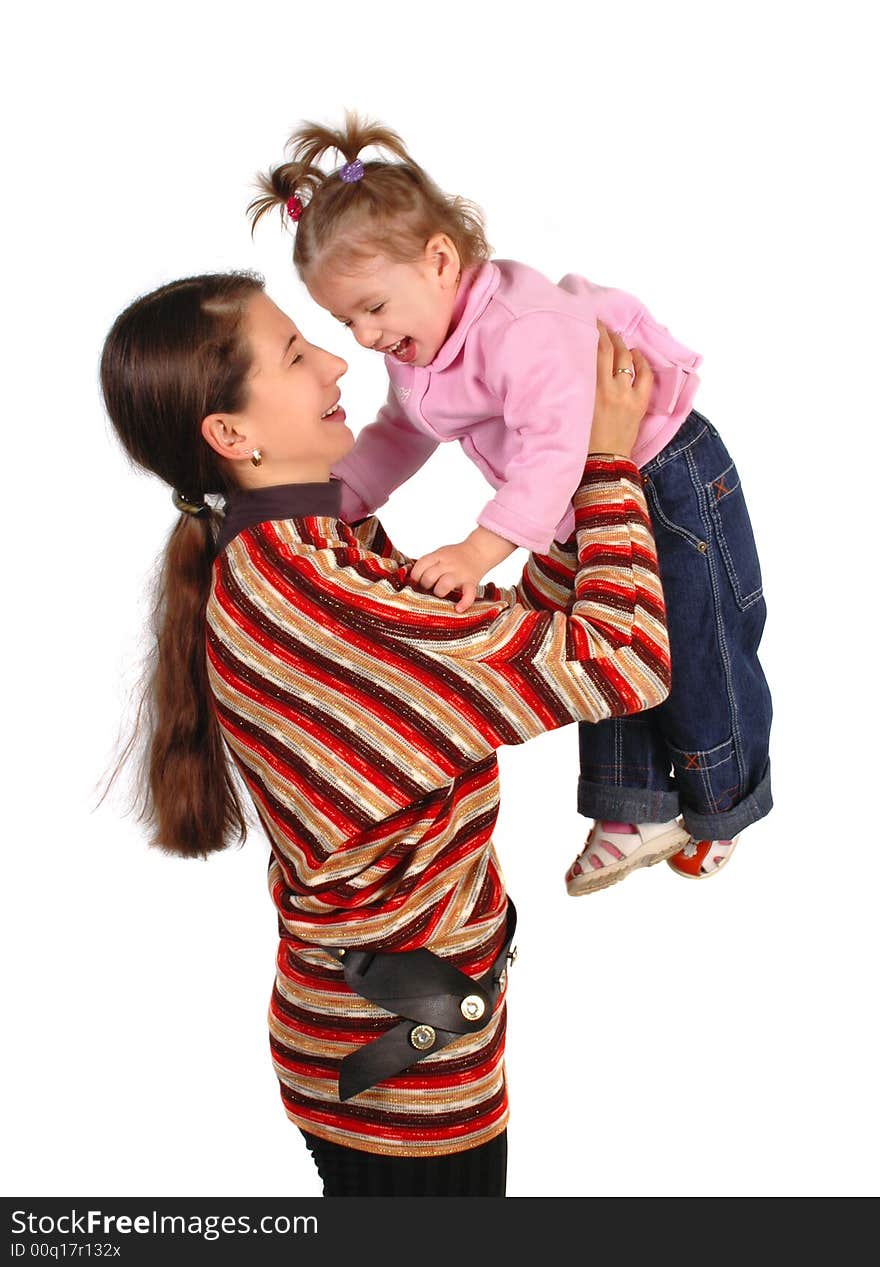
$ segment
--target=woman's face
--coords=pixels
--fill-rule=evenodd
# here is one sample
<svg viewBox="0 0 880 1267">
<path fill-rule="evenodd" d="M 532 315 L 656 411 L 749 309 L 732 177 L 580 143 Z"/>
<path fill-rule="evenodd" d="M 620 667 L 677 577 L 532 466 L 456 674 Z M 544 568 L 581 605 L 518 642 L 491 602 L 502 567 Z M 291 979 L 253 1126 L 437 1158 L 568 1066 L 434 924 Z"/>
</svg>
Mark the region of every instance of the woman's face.
<svg viewBox="0 0 880 1267">
<path fill-rule="evenodd" d="M 235 478 L 246 488 L 282 483 L 328 480 L 332 466 L 349 452 L 355 442 L 340 401 L 338 381 L 348 368 L 345 361 L 308 342 L 300 330 L 262 291 L 249 300 L 245 315 L 244 336 L 252 356 L 247 402 L 242 412 L 211 415 L 203 420 L 202 433 L 209 444 L 228 461 L 235 462 Z M 254 449 L 260 450 L 262 460 L 258 468 L 250 462 Z"/>
</svg>

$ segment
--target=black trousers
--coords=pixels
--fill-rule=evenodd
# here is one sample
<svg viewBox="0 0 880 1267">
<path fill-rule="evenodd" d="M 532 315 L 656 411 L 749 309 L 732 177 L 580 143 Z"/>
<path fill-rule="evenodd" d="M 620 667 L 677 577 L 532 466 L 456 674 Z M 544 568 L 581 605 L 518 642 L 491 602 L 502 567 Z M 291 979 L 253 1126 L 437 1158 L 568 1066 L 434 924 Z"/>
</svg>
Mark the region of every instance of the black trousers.
<svg viewBox="0 0 880 1267">
<path fill-rule="evenodd" d="M 506 1191 L 507 1145 L 506 1131 L 487 1143 L 471 1149 L 447 1155 L 428 1157 L 388 1157 L 331 1143 L 303 1131 L 303 1136 L 315 1162 L 324 1186 L 323 1195 L 327 1197 L 399 1196 L 426 1197 L 504 1197 Z"/>
</svg>

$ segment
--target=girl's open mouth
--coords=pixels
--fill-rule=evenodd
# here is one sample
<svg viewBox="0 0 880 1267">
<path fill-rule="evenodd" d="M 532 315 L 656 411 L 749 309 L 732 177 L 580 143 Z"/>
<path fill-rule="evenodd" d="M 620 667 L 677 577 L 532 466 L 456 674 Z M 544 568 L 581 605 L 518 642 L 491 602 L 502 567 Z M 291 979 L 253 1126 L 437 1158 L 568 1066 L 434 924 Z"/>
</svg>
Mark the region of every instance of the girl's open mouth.
<svg viewBox="0 0 880 1267">
<path fill-rule="evenodd" d="M 413 339 L 409 336 L 404 336 L 395 344 L 385 350 L 385 355 L 393 356 L 397 360 L 402 363 L 410 363 L 415 358 L 416 352 L 416 345 Z"/>
</svg>

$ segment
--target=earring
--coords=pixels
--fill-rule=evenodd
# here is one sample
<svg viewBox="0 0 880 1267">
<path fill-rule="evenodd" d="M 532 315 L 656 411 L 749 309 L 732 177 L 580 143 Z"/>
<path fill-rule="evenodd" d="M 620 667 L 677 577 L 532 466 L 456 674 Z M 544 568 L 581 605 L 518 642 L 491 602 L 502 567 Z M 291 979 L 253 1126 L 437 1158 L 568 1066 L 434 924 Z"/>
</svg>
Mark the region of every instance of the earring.
<svg viewBox="0 0 880 1267">
<path fill-rule="evenodd" d="M 257 467 L 262 463 L 262 454 L 260 449 L 256 448 L 252 452 L 251 461 L 254 466 Z"/>
</svg>

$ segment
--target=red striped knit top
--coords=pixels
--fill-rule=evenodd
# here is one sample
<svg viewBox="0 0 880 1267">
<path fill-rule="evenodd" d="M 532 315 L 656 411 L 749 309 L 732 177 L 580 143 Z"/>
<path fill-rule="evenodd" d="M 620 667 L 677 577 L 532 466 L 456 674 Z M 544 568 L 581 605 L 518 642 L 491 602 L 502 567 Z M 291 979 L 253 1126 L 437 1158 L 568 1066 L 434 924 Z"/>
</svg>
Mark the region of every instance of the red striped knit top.
<svg viewBox="0 0 880 1267">
<path fill-rule="evenodd" d="M 338 519 L 339 484 L 289 485 L 233 495 L 221 535 L 207 611 L 209 677 L 222 730 L 255 804 L 272 849 L 269 883 L 279 920 L 280 942 L 269 1020 L 272 1055 L 286 1112 L 299 1127 L 332 1142 L 387 1155 L 445 1154 L 484 1143 L 505 1129 L 508 1111 L 504 1074 L 505 994 L 500 994 L 491 1023 L 342 1103 L 338 1094 L 339 1060 L 400 1020 L 347 988 L 340 965 L 322 946 L 402 951 L 425 946 L 474 978 L 486 973 L 503 943 L 507 900 L 492 838 L 499 802 L 496 747 L 521 742 L 572 721 L 597 720 L 653 707 L 669 693 L 669 650 L 654 544 L 637 468 L 628 459 L 591 457 L 575 497 L 576 537 L 544 557 L 531 557 L 515 590 L 486 584 L 467 613 L 408 582 L 409 559 L 393 547 L 375 516 L 350 526 Z"/>
</svg>

